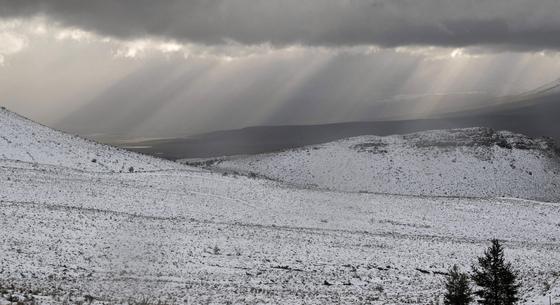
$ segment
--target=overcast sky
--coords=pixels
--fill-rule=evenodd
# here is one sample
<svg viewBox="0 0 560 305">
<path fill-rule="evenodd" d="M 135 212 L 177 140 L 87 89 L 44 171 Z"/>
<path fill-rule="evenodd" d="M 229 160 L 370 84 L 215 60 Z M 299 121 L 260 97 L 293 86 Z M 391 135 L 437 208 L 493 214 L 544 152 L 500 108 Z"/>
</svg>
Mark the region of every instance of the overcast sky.
<svg viewBox="0 0 560 305">
<path fill-rule="evenodd" d="M 142 137 L 163 137 L 266 124 L 305 124 L 418 117 L 481 106 L 495 96 L 519 93 L 560 78 L 560 0 L 175 0 L 106 0 L 86 1 L 64 0 L 0 0 L 0 104 L 44 123 L 85 134 L 108 133 Z"/>
</svg>

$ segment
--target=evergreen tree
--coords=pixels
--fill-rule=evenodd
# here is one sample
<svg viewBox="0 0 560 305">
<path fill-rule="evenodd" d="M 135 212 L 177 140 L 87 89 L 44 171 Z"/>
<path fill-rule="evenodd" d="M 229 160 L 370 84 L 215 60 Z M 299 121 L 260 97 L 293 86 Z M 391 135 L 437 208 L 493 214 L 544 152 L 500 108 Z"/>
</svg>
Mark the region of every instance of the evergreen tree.
<svg viewBox="0 0 560 305">
<path fill-rule="evenodd" d="M 461 273 L 457 265 L 454 265 L 449 271 L 446 284 L 446 292 L 444 296 L 444 305 L 467 305 L 471 303 L 473 299 L 472 295 L 472 291 L 469 284 L 469 276 L 465 273 Z"/>
<path fill-rule="evenodd" d="M 517 274 L 513 269 L 510 262 L 506 263 L 504 259 L 504 251 L 502 246 L 499 241 L 494 239 L 490 247 L 485 251 L 484 256 L 478 258 L 478 266 L 473 266 L 473 271 L 472 280 L 481 288 L 474 293 L 481 299 L 480 303 L 486 305 L 510 305 L 515 304 L 518 300 L 518 290 L 520 285 L 517 281 Z"/>
</svg>

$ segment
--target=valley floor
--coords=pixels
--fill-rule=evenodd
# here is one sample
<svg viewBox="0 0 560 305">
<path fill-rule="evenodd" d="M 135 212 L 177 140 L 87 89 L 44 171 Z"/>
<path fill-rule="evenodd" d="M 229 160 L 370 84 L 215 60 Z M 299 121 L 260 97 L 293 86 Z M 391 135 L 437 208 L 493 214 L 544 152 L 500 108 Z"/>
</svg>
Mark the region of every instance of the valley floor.
<svg viewBox="0 0 560 305">
<path fill-rule="evenodd" d="M 32 295 L 43 304 L 75 303 L 86 302 L 113 304 L 146 298 L 171 304 L 261 304 L 265 303 L 306 304 L 431 304 L 442 295 L 444 272 L 455 262 L 467 271 L 493 238 L 504 240 L 508 259 L 519 269 L 523 284 L 524 304 L 541 304 L 551 295 L 553 300 L 560 301 L 560 204 L 504 199 L 427 198 L 334 192 L 290 188 L 274 182 L 243 177 L 224 176 L 195 169 L 126 173 L 98 173 L 17 162 L 0 162 L 0 305 L 10 298 L 28 298 Z"/>
</svg>

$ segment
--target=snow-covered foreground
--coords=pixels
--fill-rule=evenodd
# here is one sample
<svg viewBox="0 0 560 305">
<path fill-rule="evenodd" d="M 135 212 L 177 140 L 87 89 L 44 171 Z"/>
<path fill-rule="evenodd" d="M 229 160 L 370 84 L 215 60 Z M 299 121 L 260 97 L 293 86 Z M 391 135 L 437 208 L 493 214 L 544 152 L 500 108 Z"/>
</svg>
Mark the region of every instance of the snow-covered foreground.
<svg viewBox="0 0 560 305">
<path fill-rule="evenodd" d="M 380 195 L 293 188 L 277 182 L 208 172 L 101 146 L 99 152 L 88 142 L 49 131 L 60 145 L 37 145 L 31 122 L 19 119 L 11 122 L 13 132 L 0 131 L 8 141 L 0 142 L 0 152 L 6 159 L 0 161 L 0 304 L 16 301 L 44 304 L 94 303 L 115 304 L 133 303 L 145 298 L 153 303 L 190 304 L 432 304 L 442 293 L 443 273 L 454 263 L 467 270 L 493 237 L 504 240 L 508 257 L 521 272 L 524 303 L 541 304 L 550 294 L 557 302 L 560 298 L 560 204 L 508 199 L 470 199 Z M 119 166 L 102 170 L 90 162 L 91 153 L 110 165 L 115 160 L 124 160 L 137 170 L 131 173 Z M 18 121 L 31 126 L 25 138 L 18 131 Z M 26 153 L 16 153 L 16 148 L 33 156 L 35 161 L 30 163 Z M 61 145 L 66 149 L 52 151 Z M 20 142 L 10 139 L 17 135 Z"/>
<path fill-rule="evenodd" d="M 0 170 L 1 285 L 30 288 L 37 293 L 80 296 L 90 295 L 110 303 L 146 296 L 174 303 L 189 301 L 193 303 L 259 303 L 268 302 L 289 304 L 310 303 L 428 304 L 442 293 L 442 272 L 455 263 L 467 268 L 494 237 L 506 240 L 507 256 L 522 272 L 525 298 L 532 299 L 560 287 L 560 205 L 513 200 L 435 199 L 290 189 L 275 183 L 187 170 L 127 174 L 87 173 L 53 167 L 17 168 L 2 166 Z M 544 291 L 547 284 L 551 284 L 551 290 Z"/>
<path fill-rule="evenodd" d="M 185 160 L 185 162 L 200 163 L 221 170 L 251 173 L 300 186 L 343 191 L 435 196 L 486 197 L 512 197 L 556 202 L 560 200 L 560 152 L 550 139 L 534 139 L 504 131 L 497 132 L 487 128 L 470 128 L 465 129 L 430 131 L 412 134 L 383 137 L 365 136 L 347 139 L 329 143 L 274 153 L 203 160 Z"/>
</svg>

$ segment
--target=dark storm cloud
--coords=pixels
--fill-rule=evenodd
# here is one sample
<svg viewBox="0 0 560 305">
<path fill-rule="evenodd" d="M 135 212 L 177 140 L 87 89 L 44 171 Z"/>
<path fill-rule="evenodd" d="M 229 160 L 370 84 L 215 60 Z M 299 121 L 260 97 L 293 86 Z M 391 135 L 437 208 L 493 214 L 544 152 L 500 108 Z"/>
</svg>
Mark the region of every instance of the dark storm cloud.
<svg viewBox="0 0 560 305">
<path fill-rule="evenodd" d="M 274 45 L 285 45 L 296 44 L 326 46 L 378 45 L 387 47 L 417 45 L 430 45 L 455 47 L 478 46 L 507 49 L 539 50 L 560 48 L 560 1 L 556 0 L 167 0 L 163 1 L 145 0 L 105 0 L 87 1 L 65 0 L 0 0 L 0 15 L 6 17 L 17 17 L 44 15 L 65 25 L 74 26 L 125 39 L 152 36 L 208 44 L 219 44 L 230 41 L 246 44 L 270 43 Z"/>
</svg>

